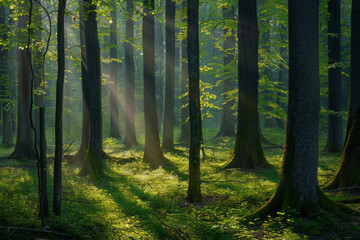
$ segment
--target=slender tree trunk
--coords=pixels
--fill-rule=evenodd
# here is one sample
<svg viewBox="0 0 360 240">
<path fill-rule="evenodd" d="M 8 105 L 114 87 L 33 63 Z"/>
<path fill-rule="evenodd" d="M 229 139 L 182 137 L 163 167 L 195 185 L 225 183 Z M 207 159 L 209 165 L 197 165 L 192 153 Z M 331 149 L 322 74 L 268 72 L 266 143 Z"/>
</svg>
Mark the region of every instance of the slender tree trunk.
<svg viewBox="0 0 360 240">
<path fill-rule="evenodd" d="M 126 120 L 125 135 L 124 144 L 129 146 L 138 144 L 136 139 L 135 120 L 135 78 L 134 55 L 133 41 L 134 37 L 134 19 L 133 21 L 134 13 L 134 0 L 127 0 L 126 7 L 128 13 L 128 17 L 126 19 L 126 31 L 125 54 L 125 63 L 126 67 L 125 72 L 125 76 L 126 80 L 125 85 L 126 116 Z"/>
<path fill-rule="evenodd" d="M 64 20 L 66 4 L 66 0 L 60 0 L 59 5 L 58 14 L 57 35 L 58 57 L 58 71 L 57 75 L 56 96 L 56 103 L 55 126 L 55 149 L 54 172 L 54 186 L 53 207 L 53 211 L 56 215 L 60 215 L 61 211 L 62 191 L 62 166 L 63 144 L 63 137 L 62 120 L 64 88 L 65 68 L 65 33 L 64 35 L 65 27 L 65 22 Z"/>
<path fill-rule="evenodd" d="M 163 135 L 162 150 L 174 150 L 174 103 L 175 81 L 175 2 L 171 0 L 166 0 L 166 56 L 166 81 L 165 94 L 164 117 Z"/>
<path fill-rule="evenodd" d="M 189 112 L 189 108 L 188 104 L 189 100 L 188 91 L 188 66 L 187 43 L 187 39 L 183 39 L 181 42 L 182 55 L 181 68 L 181 96 L 182 94 L 181 101 L 181 132 L 179 140 L 187 143 L 190 142 L 190 131 Z M 187 1 L 183 1 L 182 18 L 182 22 L 183 24 L 187 24 Z"/>
<path fill-rule="evenodd" d="M 157 75 L 156 80 L 155 86 L 156 96 L 156 105 L 158 122 L 159 130 L 161 133 L 161 129 L 164 112 L 164 73 L 163 75 L 164 69 L 164 24 L 157 19 L 155 19 L 156 26 L 155 31 L 156 31 L 155 40 L 156 42 L 155 47 L 157 54 L 157 58 L 156 67 L 155 65 Z M 163 12 L 160 11 L 156 17 L 162 20 L 163 20 Z M 166 1 L 160 0 L 159 1 L 159 9 L 163 9 L 163 3 Z"/>
<path fill-rule="evenodd" d="M 216 136 L 221 137 L 231 137 L 235 136 L 235 132 L 234 128 L 235 126 L 234 111 L 230 108 L 234 105 L 234 101 L 228 101 L 229 92 L 235 88 L 235 78 L 230 74 L 226 74 L 223 83 L 223 107 L 221 123 L 220 129 Z M 228 68 L 232 64 L 236 63 L 234 61 L 235 54 L 234 56 L 235 40 L 235 31 L 224 28 L 224 52 L 225 50 L 224 57 L 224 68 L 225 72 L 230 72 Z M 230 24 L 229 21 L 235 21 L 235 7 L 234 5 L 230 7 L 224 7 L 222 11 L 223 11 L 223 17 L 226 21 L 225 24 Z"/>
<path fill-rule="evenodd" d="M 103 167 L 104 163 L 102 158 L 103 154 L 102 147 L 102 123 L 101 100 L 101 80 L 100 57 L 100 53 L 96 15 L 96 6 L 93 0 L 84 0 L 84 10 L 87 14 L 87 17 L 85 21 L 85 40 L 86 56 L 85 63 L 87 67 L 86 71 L 87 71 L 86 75 L 88 80 L 85 93 L 89 112 L 89 142 L 84 164 L 80 172 L 80 175 L 90 175 L 95 180 L 101 178 L 103 175 Z"/>
<path fill-rule="evenodd" d="M 116 3 L 113 1 L 112 6 L 113 11 L 111 11 L 110 16 L 112 18 L 112 22 L 110 25 L 110 42 L 111 46 L 110 51 L 110 56 L 111 60 L 109 68 L 110 68 L 110 82 L 109 86 L 110 90 L 110 137 L 117 138 L 117 139 L 121 138 L 120 134 L 119 125 L 119 109 L 118 86 L 118 78 L 117 45 L 117 16 Z"/>
<path fill-rule="evenodd" d="M 343 150 L 340 164 L 337 171 L 332 179 L 325 187 L 325 189 L 333 189 L 354 186 L 360 186 L 360 177 L 359 173 L 360 169 L 360 96 L 359 92 L 360 86 L 360 45 L 358 44 L 360 41 L 360 1 L 352 1 L 351 28 L 351 68 L 349 92 L 347 125 L 344 150 Z"/>
<path fill-rule="evenodd" d="M 328 134 L 327 143 L 325 149 L 326 152 L 341 152 L 343 145 L 343 130 L 342 117 L 338 114 L 341 110 L 341 89 L 342 91 L 341 82 L 341 72 L 342 70 L 339 64 L 341 61 L 341 40 L 340 17 L 340 0 L 330 0 L 328 3 L 328 60 L 329 67 L 328 70 L 328 80 L 329 84 L 328 97 L 328 107 L 329 111 L 333 111 L 335 113 L 328 116 Z"/>
<path fill-rule="evenodd" d="M 258 111 L 258 35 L 256 1 L 249 1 L 241 0 L 239 2 L 238 43 L 239 50 L 238 61 L 238 111 L 237 130 L 234 151 L 232 159 L 224 168 L 255 168 L 268 165 L 263 152 L 260 142 L 260 131 Z"/>
<path fill-rule="evenodd" d="M 318 7 L 319 1 L 309 0 L 304 1 L 289 1 L 289 104 L 284 154 L 280 178 L 277 190 L 266 205 L 250 216 L 257 218 L 266 216 L 270 214 L 275 214 L 280 211 L 289 211 L 297 210 L 302 215 L 306 217 L 317 217 L 327 212 L 331 212 L 339 215 L 345 212 L 353 212 L 349 208 L 331 201 L 320 191 L 318 184 L 318 143 L 320 99 L 319 68 Z"/>
<path fill-rule="evenodd" d="M 201 121 L 200 94 L 199 85 L 200 75 L 199 64 L 200 60 L 199 51 L 199 24 L 198 20 L 199 14 L 199 0 L 187 0 L 188 30 L 187 43 L 188 49 L 188 59 L 189 81 L 189 105 L 190 127 L 190 135 L 191 135 L 189 155 L 189 182 L 187 196 L 187 200 L 193 203 L 202 201 L 200 183 L 200 150 L 202 138 L 202 130 Z"/>
<path fill-rule="evenodd" d="M 66 131 L 67 142 L 71 141 L 70 140 L 71 134 L 71 121 L 70 110 L 71 102 L 70 98 L 72 97 L 71 94 L 71 89 L 69 72 L 67 70 L 65 73 L 65 80 L 64 84 L 65 92 L 65 103 L 64 101 L 66 112 Z M 71 18 L 68 17 L 70 16 L 65 16 L 65 49 L 67 49 L 68 45 L 68 38 L 69 32 L 68 30 L 71 26 Z M 65 58 L 65 69 L 68 69 L 69 64 L 68 63 L 68 59 Z"/>
<path fill-rule="evenodd" d="M 1 94 L 2 98 L 6 99 L 2 104 L 2 113 L 3 119 L 2 117 L 3 122 L 2 127 L 2 144 L 7 147 L 11 146 L 13 144 L 12 123 L 11 114 L 11 110 L 9 102 L 11 95 L 11 87 L 10 89 L 11 83 L 9 77 L 9 52 L 6 47 L 5 48 L 3 44 L 0 48 L 0 74 Z M 7 30 L 9 29 L 6 20 L 7 16 L 5 7 L 0 5 L 0 25 L 3 30 L 0 37 L 4 40 L 7 45 L 9 40 L 7 36 Z"/>
<path fill-rule="evenodd" d="M 164 159 L 162 151 L 160 147 L 159 133 L 158 128 L 158 123 L 156 111 L 155 88 L 155 66 L 154 43 L 154 16 L 151 12 L 154 8 L 154 0 L 144 0 L 143 33 L 143 42 L 144 74 L 144 107 L 145 129 L 145 148 L 144 153 L 143 160 L 148 163 L 154 168 L 165 164 Z"/>
<path fill-rule="evenodd" d="M 31 127 L 30 112 L 31 106 L 31 96 L 32 92 L 31 87 L 31 76 L 30 61 L 29 57 L 27 53 L 28 50 L 27 45 L 27 35 L 25 34 L 27 25 L 28 23 L 29 17 L 26 13 L 25 15 L 19 16 L 18 27 L 20 31 L 18 35 L 19 39 L 19 44 L 24 48 L 18 48 L 17 52 L 18 70 L 18 118 L 17 137 L 16 141 L 15 148 L 11 156 L 16 157 L 23 157 L 31 159 L 35 159 L 34 139 L 34 135 L 33 131 Z M 20 5 L 27 10 L 27 3 L 24 3 Z"/>
<path fill-rule="evenodd" d="M 280 85 L 280 90 L 281 89 L 282 89 L 281 87 L 284 86 L 284 73 L 285 68 L 282 64 L 281 61 L 279 65 L 278 76 L 278 81 Z M 285 123 L 283 120 L 283 119 L 276 118 L 275 122 L 275 126 L 279 128 L 283 129 L 285 125 Z M 283 30 L 286 30 L 283 24 L 279 27 L 280 33 L 279 32 L 281 44 L 282 43 L 285 41 L 284 37 L 282 33 Z M 281 46 L 279 52 L 281 58 L 284 59 L 285 59 L 286 48 L 285 50 L 285 48 Z M 283 107 L 281 102 L 280 99 L 280 92 L 278 92 L 277 95 L 276 101 L 277 105 Z"/>
</svg>

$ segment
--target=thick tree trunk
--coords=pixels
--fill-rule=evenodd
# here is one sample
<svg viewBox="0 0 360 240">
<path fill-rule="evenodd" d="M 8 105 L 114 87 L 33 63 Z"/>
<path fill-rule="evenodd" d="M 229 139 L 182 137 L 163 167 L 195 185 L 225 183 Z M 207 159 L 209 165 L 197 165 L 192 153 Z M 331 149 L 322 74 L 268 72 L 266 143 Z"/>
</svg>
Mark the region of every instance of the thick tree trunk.
<svg viewBox="0 0 360 240">
<path fill-rule="evenodd" d="M 223 107 L 221 123 L 220 129 L 218 133 L 217 132 L 217 137 L 231 137 L 235 136 L 235 129 L 234 131 L 235 124 L 234 111 L 230 108 L 234 105 L 234 101 L 228 101 L 229 93 L 227 93 L 235 88 L 235 78 L 230 74 L 225 74 L 225 78 L 223 82 Z M 235 58 L 234 52 L 235 44 L 235 31 L 224 28 L 224 68 L 225 72 L 229 72 L 229 68 L 230 64 L 235 64 L 234 58 Z M 229 21 L 235 21 L 235 7 L 234 5 L 230 7 L 224 7 L 222 11 L 223 11 L 223 18 L 226 20 L 225 24 L 230 24 Z"/>
<path fill-rule="evenodd" d="M 11 156 L 16 157 L 23 157 L 31 159 L 35 159 L 34 139 L 34 135 L 33 131 L 31 127 L 30 112 L 31 106 L 31 96 L 32 92 L 31 87 L 31 79 L 30 60 L 27 51 L 28 51 L 27 44 L 27 36 L 24 30 L 28 24 L 29 16 L 25 14 L 19 17 L 18 24 L 19 30 L 21 30 L 18 35 L 19 39 L 19 44 L 24 48 L 18 48 L 17 54 L 18 68 L 18 118 L 17 137 L 16 141 L 15 148 Z M 27 10 L 27 4 L 25 3 L 21 5 Z"/>
<path fill-rule="evenodd" d="M 343 147 L 343 130 L 342 117 L 338 114 L 341 110 L 341 89 L 342 91 L 341 82 L 341 67 L 338 65 L 341 61 L 341 40 L 340 17 L 340 0 L 330 0 L 328 3 L 328 60 L 329 67 L 328 70 L 328 80 L 329 84 L 328 97 L 328 110 L 335 113 L 328 115 L 328 134 L 327 143 L 325 149 L 326 152 L 341 152 Z"/>
<path fill-rule="evenodd" d="M 181 67 L 181 101 L 181 131 L 180 135 L 179 140 L 186 143 L 190 142 L 190 130 L 189 113 L 188 100 L 189 102 L 188 89 L 188 66 L 187 43 L 187 39 L 185 39 L 181 41 L 182 56 Z M 183 1 L 182 18 L 182 23 L 187 24 L 187 9 L 186 5 L 187 1 Z"/>
<path fill-rule="evenodd" d="M 125 107 L 126 115 L 126 120 L 125 135 L 124 144 L 130 146 L 138 144 L 136 139 L 135 120 L 135 78 L 134 55 L 133 41 L 134 37 L 134 19 L 133 21 L 134 13 L 134 4 L 133 0 L 127 0 L 126 7 L 128 13 L 128 17 L 126 19 L 126 31 L 125 54 L 125 63 L 126 67 L 125 72 L 125 93 L 126 109 Z"/>
<path fill-rule="evenodd" d="M 118 86 L 118 73 L 117 50 L 117 15 L 116 4 L 114 1 L 112 4 L 113 11 L 111 11 L 110 16 L 112 18 L 112 22 L 110 25 L 110 42 L 111 46 L 110 51 L 110 56 L 111 60 L 109 68 L 110 68 L 110 82 L 109 86 L 110 90 L 110 137 L 117 138 L 117 139 L 121 138 L 120 134 L 119 125 L 119 109 Z"/>
<path fill-rule="evenodd" d="M 344 150 L 343 150 L 340 164 L 338 169 L 331 181 L 325 186 L 325 189 L 332 189 L 353 186 L 360 186 L 359 176 L 360 168 L 360 139 L 359 135 L 360 129 L 360 96 L 359 92 L 360 86 L 360 45 L 358 44 L 360 41 L 360 1 L 353 1 L 352 4 L 351 27 L 352 32 L 351 39 L 351 72 L 350 76 L 349 99 L 348 113 L 347 126 Z"/>
<path fill-rule="evenodd" d="M 351 212 L 349 208 L 331 201 L 319 190 L 317 173 L 318 169 L 318 148 L 319 114 L 320 105 L 319 66 L 318 13 L 318 7 L 319 1 L 309 0 L 304 1 L 289 1 L 289 96 L 289 105 L 285 144 L 284 155 L 280 178 L 278 187 L 275 193 L 266 205 L 250 216 L 255 218 L 267 216 L 269 214 L 275 214 L 280 211 L 297 210 L 302 215 L 308 217 L 316 217 L 328 211 L 337 214 L 343 214 L 342 211 Z"/>
<path fill-rule="evenodd" d="M 148 163 L 153 167 L 158 167 L 165 164 L 164 159 L 162 151 L 160 147 L 160 143 L 159 136 L 155 94 L 155 66 L 154 43 L 154 15 L 150 13 L 154 8 L 154 0 L 145 0 L 144 3 L 143 29 L 143 35 L 144 79 L 144 107 L 145 129 L 145 148 L 144 153 L 143 160 Z"/>
<path fill-rule="evenodd" d="M 95 180 L 101 178 L 103 175 L 103 167 L 104 163 L 102 158 L 103 154 L 102 147 L 102 123 L 101 100 L 101 78 L 100 57 L 100 53 L 96 15 L 96 6 L 93 0 L 84 0 L 84 12 L 88 13 L 85 22 L 85 42 L 86 56 L 85 63 L 87 67 L 86 71 L 87 81 L 86 92 L 85 92 L 89 114 L 89 142 L 84 164 L 80 172 L 80 175 L 90 175 Z"/>
<path fill-rule="evenodd" d="M 11 88 L 10 90 L 11 83 L 9 77 L 9 70 L 8 66 L 9 57 L 8 55 L 9 51 L 4 47 L 0 45 L 0 76 L 1 92 L 0 94 L 2 98 L 6 99 L 2 104 L 2 121 L 3 119 L 2 128 L 2 144 L 7 147 L 11 146 L 13 143 L 12 124 L 11 113 L 11 109 L 9 103 L 10 98 L 11 94 Z M 8 27 L 6 21 L 7 16 L 5 7 L 1 5 L 0 10 L 0 25 L 3 30 L 0 37 L 4 40 L 6 44 L 9 44 L 7 35 L 7 31 Z"/>
<path fill-rule="evenodd" d="M 162 142 L 162 149 L 170 151 L 174 149 L 174 103 L 175 81 L 175 2 L 171 0 L 166 0 L 166 56 L 166 79 L 165 92 L 164 115 L 163 137 Z"/>
<path fill-rule="evenodd" d="M 191 137 L 189 155 L 189 183 L 188 187 L 187 200 L 193 203 L 202 201 L 200 183 L 200 150 L 202 138 L 201 113 L 200 104 L 200 94 L 199 85 L 200 75 L 199 64 L 200 60 L 199 51 L 199 24 L 198 20 L 199 12 L 199 0 L 187 0 L 188 11 L 187 9 L 188 17 L 188 34 L 187 38 L 188 54 L 189 84 L 189 105 L 190 127 L 190 133 Z"/>
<path fill-rule="evenodd" d="M 239 3 L 238 41 L 239 41 L 238 70 L 238 86 L 239 90 L 238 97 L 238 113 L 237 130 L 234 151 L 232 159 L 224 168 L 255 168 L 268 165 L 261 147 L 258 110 L 258 35 L 257 20 L 256 1 L 251 1 L 240 0 Z"/>
<path fill-rule="evenodd" d="M 58 14 L 57 35 L 58 57 L 58 71 L 57 75 L 56 96 L 56 102 L 55 125 L 55 149 L 54 172 L 54 186 L 53 207 L 53 211 L 56 215 L 60 215 L 61 211 L 62 191 L 62 166 L 63 144 L 63 136 L 62 121 L 64 88 L 65 68 L 65 38 L 64 33 L 65 29 L 64 16 L 65 14 L 66 0 L 60 0 L 59 5 Z"/>
</svg>

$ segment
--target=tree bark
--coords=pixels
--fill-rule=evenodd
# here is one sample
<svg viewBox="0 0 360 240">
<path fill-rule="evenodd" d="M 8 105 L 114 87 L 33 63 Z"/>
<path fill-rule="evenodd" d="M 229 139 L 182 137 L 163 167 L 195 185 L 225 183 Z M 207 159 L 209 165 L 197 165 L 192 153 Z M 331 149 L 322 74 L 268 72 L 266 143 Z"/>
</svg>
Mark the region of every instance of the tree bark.
<svg viewBox="0 0 360 240">
<path fill-rule="evenodd" d="M 171 0 L 166 0 L 166 22 L 165 20 L 166 25 L 165 29 L 166 35 L 166 79 L 165 92 L 164 115 L 164 119 L 162 149 L 170 151 L 174 150 L 174 103 L 175 81 L 175 2 Z"/>
<path fill-rule="evenodd" d="M 117 51 L 117 15 L 116 4 L 114 1 L 111 5 L 113 10 L 110 13 L 110 17 L 112 18 L 112 22 L 110 25 L 110 42 L 111 46 L 110 51 L 110 56 L 111 60 L 109 68 L 110 68 L 110 82 L 109 86 L 110 90 L 110 136 L 117 139 L 121 138 L 120 134 L 119 125 L 119 108 L 118 85 L 118 72 Z"/>
<path fill-rule="evenodd" d="M 137 145 L 135 125 L 135 78 L 134 55 L 134 49 L 133 45 L 134 33 L 134 19 L 133 21 L 134 13 L 134 0 L 127 0 L 126 7 L 128 15 L 126 19 L 126 30 L 125 53 L 125 62 L 126 66 L 125 79 L 126 77 L 125 84 L 126 118 L 125 137 L 124 144 L 128 146 Z"/>
<path fill-rule="evenodd" d="M 234 101 L 228 101 L 229 92 L 235 88 L 235 82 L 234 76 L 231 76 L 231 74 L 226 74 L 223 83 L 223 107 L 221 123 L 220 129 L 218 133 L 217 132 L 217 137 L 231 137 L 235 136 L 235 129 L 234 131 L 235 124 L 234 111 L 230 108 L 234 105 Z M 224 28 L 224 71 L 227 72 L 230 65 L 235 63 L 234 59 L 235 57 L 234 51 L 235 49 L 235 31 Z M 229 21 L 235 21 L 235 6 L 233 5 L 229 7 L 223 7 L 222 12 L 223 10 L 223 17 L 225 21 L 225 24 L 229 25 Z"/>
<path fill-rule="evenodd" d="M 27 36 L 24 30 L 27 26 L 29 18 L 29 14 L 25 14 L 21 16 L 19 16 L 18 27 L 20 31 L 18 35 L 19 39 L 19 43 L 22 48 L 18 48 L 17 52 L 18 70 L 18 118 L 17 137 L 16 141 L 15 148 L 11 156 L 16 157 L 23 157 L 31 159 L 35 159 L 34 138 L 34 134 L 31 125 L 30 115 L 32 90 L 31 89 L 31 76 L 30 61 L 29 57 L 27 53 L 28 50 L 27 45 Z M 20 4 L 24 9 L 28 8 L 26 3 Z"/>
<path fill-rule="evenodd" d="M 302 216 L 315 218 L 328 212 L 339 214 L 350 213 L 352 210 L 343 205 L 338 204 L 328 199 L 320 190 L 318 184 L 318 144 L 320 100 L 319 67 L 318 8 L 319 1 L 309 0 L 304 1 L 289 1 L 289 103 L 284 154 L 280 178 L 277 190 L 266 205 L 250 216 L 255 218 L 262 217 L 282 211 L 297 210 Z"/>
<path fill-rule="evenodd" d="M 62 187 L 62 166 L 63 144 L 63 136 L 62 121 L 64 88 L 65 68 L 65 36 L 64 32 L 65 30 L 64 15 L 65 17 L 66 0 L 60 0 L 59 3 L 58 13 L 57 34 L 58 58 L 58 71 L 57 75 L 56 96 L 56 102 L 55 125 L 55 149 L 54 172 L 54 186 L 53 207 L 53 211 L 55 215 L 61 215 Z"/>
<path fill-rule="evenodd" d="M 84 164 L 79 174 L 82 175 L 90 175 L 95 180 L 100 179 L 103 175 L 103 167 L 104 163 L 102 158 L 103 154 L 102 147 L 102 128 L 101 95 L 101 78 L 100 57 L 100 53 L 96 15 L 96 6 L 93 0 L 84 0 L 84 10 L 87 14 L 87 18 L 85 20 L 85 45 L 86 53 L 85 64 L 87 73 L 86 74 L 87 78 L 85 95 L 86 97 L 89 114 L 89 142 Z"/>
<path fill-rule="evenodd" d="M 201 113 L 200 102 L 200 94 L 199 85 L 200 75 L 199 64 L 200 60 L 199 51 L 199 23 L 198 19 L 199 15 L 199 0 L 187 0 L 188 30 L 187 42 L 188 52 L 189 87 L 189 105 L 190 127 L 190 134 L 191 138 L 190 142 L 189 159 L 189 182 L 187 196 L 187 201 L 194 203 L 202 201 L 200 183 L 200 150 L 202 138 Z"/>
<path fill-rule="evenodd" d="M 360 96 L 359 92 L 360 86 L 360 45 L 358 44 L 360 41 L 360 1 L 352 1 L 351 28 L 351 68 L 349 92 L 348 113 L 347 126 L 346 133 L 345 144 L 340 163 L 337 171 L 329 183 L 323 188 L 328 189 L 333 189 L 360 185 L 360 179 L 359 175 L 360 167 L 360 125 Z"/>
<path fill-rule="evenodd" d="M 163 29 L 164 24 L 157 19 L 158 18 L 162 20 L 163 20 L 163 13 L 161 10 L 158 14 L 156 19 L 155 20 L 155 29 L 156 33 L 155 38 L 156 43 L 155 44 L 155 49 L 157 53 L 157 58 L 155 69 L 156 73 L 157 73 L 155 85 L 156 99 L 156 104 L 158 124 L 159 131 L 161 132 L 161 129 L 164 112 L 164 76 L 163 72 L 164 68 L 164 32 L 164 27 Z M 159 0 L 159 8 L 162 9 L 164 1 L 163 0 Z"/>
<path fill-rule="evenodd" d="M 2 113 L 3 119 L 2 117 L 3 122 L 2 127 L 2 145 L 8 147 L 12 145 L 13 143 L 12 124 L 10 103 L 11 91 L 10 87 L 11 85 L 9 73 L 9 63 L 8 65 L 9 57 L 9 52 L 6 47 L 0 45 L 0 71 L 1 97 L 6 100 L 2 103 Z M 5 7 L 1 5 L 0 10 L 0 25 L 2 29 L 0 37 L 4 40 L 6 44 L 9 44 L 7 34 L 8 26 L 6 20 L 7 16 Z"/>
<path fill-rule="evenodd" d="M 182 55 L 181 68 L 181 106 L 181 131 L 180 135 L 179 140 L 187 143 L 190 142 L 190 131 L 189 112 L 189 108 L 188 104 L 189 100 L 188 91 L 188 66 L 187 43 L 187 39 L 183 39 L 181 42 Z M 182 22 L 183 24 L 187 24 L 187 1 L 183 1 L 182 18 Z"/>
<path fill-rule="evenodd" d="M 154 0 L 144 0 L 144 6 L 143 27 L 142 31 L 143 35 L 143 39 L 144 77 L 144 107 L 145 129 L 145 148 L 144 153 L 143 160 L 148 163 L 153 167 L 158 167 L 164 165 L 165 163 L 162 151 L 160 145 L 157 116 L 155 94 L 155 66 L 154 43 L 154 15 L 150 12 L 154 10 Z"/>
<path fill-rule="evenodd" d="M 258 111 L 258 35 L 256 1 L 250 1 L 240 0 L 239 4 L 238 41 L 239 52 L 238 59 L 238 111 L 237 130 L 234 151 L 232 159 L 224 168 L 254 168 L 266 166 L 268 165 L 261 147 L 260 138 L 260 131 Z"/>
<path fill-rule="evenodd" d="M 341 72 L 342 70 L 339 64 L 341 61 L 341 43 L 340 12 L 340 0 L 330 0 L 328 3 L 328 60 L 329 67 L 328 70 L 328 110 L 335 112 L 332 114 L 331 112 L 328 118 L 328 132 L 327 143 L 325 149 L 326 152 L 341 152 L 343 147 L 343 130 L 342 117 L 338 114 L 341 110 L 341 92 L 342 88 L 341 77 Z"/>
</svg>

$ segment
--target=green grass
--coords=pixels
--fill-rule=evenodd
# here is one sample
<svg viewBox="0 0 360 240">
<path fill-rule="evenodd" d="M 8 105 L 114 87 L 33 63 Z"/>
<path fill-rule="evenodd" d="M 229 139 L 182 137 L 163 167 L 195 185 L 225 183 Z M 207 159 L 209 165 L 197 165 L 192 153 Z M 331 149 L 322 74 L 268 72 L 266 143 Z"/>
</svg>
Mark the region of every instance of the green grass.
<svg viewBox="0 0 360 240">
<path fill-rule="evenodd" d="M 196 205 L 187 204 L 185 200 L 186 196 L 188 175 L 188 149 L 184 146 L 177 145 L 177 152 L 164 154 L 171 164 L 165 167 L 154 170 L 141 162 L 143 145 L 128 149 L 114 139 L 105 139 L 104 150 L 113 157 L 115 161 L 108 161 L 105 171 L 106 175 L 104 179 L 95 183 L 86 177 L 77 177 L 79 167 L 70 166 L 64 161 L 63 166 L 63 209 L 60 218 L 51 214 L 46 223 L 53 231 L 65 233 L 75 239 L 299 239 L 316 238 L 321 239 L 342 238 L 356 233 L 360 229 L 353 224 L 341 229 L 329 230 L 323 219 L 313 220 L 302 219 L 295 216 L 285 216 L 281 214 L 275 218 L 271 218 L 261 223 L 242 224 L 241 218 L 265 204 L 276 188 L 282 159 L 282 148 L 266 148 L 265 153 L 268 161 L 275 167 L 271 169 L 243 170 L 222 170 L 222 166 L 230 159 L 234 139 L 214 139 L 209 137 L 205 139 L 206 157 L 202 163 L 201 170 L 203 203 Z M 0 239 L 29 239 L 23 237 L 39 237 L 28 232 L 12 230 L 8 231 L 7 226 L 17 226 L 40 229 L 42 224 L 38 216 L 37 176 L 35 163 L 24 160 L 0 160 Z M 319 163 L 319 182 L 324 185 L 337 167 L 341 155 L 325 154 L 320 150 Z M 284 131 L 279 129 L 265 129 L 264 134 L 271 143 L 283 145 Z M 52 197 L 52 164 L 48 169 L 48 191 L 50 206 Z M 0 149 L 0 156 L 7 156 L 12 149 Z M 68 153 L 75 152 L 77 146 L 72 146 Z M 55 237 L 42 235 L 41 237 L 53 238 Z M 207 132 L 207 136 L 211 136 L 212 132 Z"/>
</svg>

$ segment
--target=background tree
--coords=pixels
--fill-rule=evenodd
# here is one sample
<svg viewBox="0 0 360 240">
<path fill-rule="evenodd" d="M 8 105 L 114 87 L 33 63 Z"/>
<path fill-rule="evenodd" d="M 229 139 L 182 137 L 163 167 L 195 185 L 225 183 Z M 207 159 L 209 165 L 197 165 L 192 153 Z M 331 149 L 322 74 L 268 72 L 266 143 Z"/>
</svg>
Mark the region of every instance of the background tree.
<svg viewBox="0 0 360 240">
<path fill-rule="evenodd" d="M 238 92 L 238 111 L 237 130 L 234 151 L 231 161 L 224 167 L 229 168 L 255 168 L 264 166 L 268 164 L 265 158 L 263 151 L 261 147 L 260 138 L 258 108 L 258 35 L 256 1 L 251 1 L 240 0 L 238 3 L 239 14 L 238 21 Z"/>
<path fill-rule="evenodd" d="M 18 118 L 17 127 L 17 136 L 16 141 L 15 148 L 11 155 L 13 157 L 23 157 L 31 159 L 35 159 L 34 138 L 34 134 L 32 129 L 30 120 L 31 98 L 32 93 L 31 86 L 31 68 L 30 70 L 31 63 L 28 55 L 27 38 L 27 27 L 29 19 L 29 14 L 24 14 L 19 16 L 18 25 L 19 34 L 18 32 L 19 42 L 20 46 L 17 51 L 18 71 L 18 109 L 17 120 Z M 19 6 L 28 12 L 28 5 L 26 1 Z"/>
<path fill-rule="evenodd" d="M 174 103 L 175 81 L 175 2 L 172 0 L 166 0 L 166 13 L 165 11 L 166 19 L 166 24 L 165 28 L 166 36 L 166 77 L 165 92 L 164 113 L 164 117 L 162 149 L 165 150 L 174 150 Z"/>
<path fill-rule="evenodd" d="M 187 0 L 188 32 L 187 38 L 188 56 L 189 84 L 189 105 L 190 127 L 190 137 L 191 135 L 189 154 L 189 183 L 188 187 L 187 200 L 193 203 L 202 201 L 200 183 L 200 151 L 202 139 L 202 131 L 201 116 L 199 83 L 200 79 L 200 66 L 199 43 L 199 0 Z"/>
<path fill-rule="evenodd" d="M 112 11 L 110 13 L 110 17 L 112 18 L 112 22 L 110 24 L 110 60 L 111 60 L 109 68 L 110 68 L 110 81 L 109 85 L 110 93 L 110 136 L 116 138 L 120 138 L 119 123 L 119 109 L 118 86 L 118 67 L 117 44 L 117 10 L 116 3 L 112 1 L 111 6 Z"/>
<path fill-rule="evenodd" d="M 359 169 L 360 171 L 360 95 L 358 91 L 360 88 L 360 48 L 359 44 L 360 38 L 360 1 L 352 1 L 351 28 L 351 71 L 349 91 L 348 113 L 346 133 L 344 150 L 343 150 L 340 164 L 337 171 L 329 183 L 323 188 L 328 189 L 333 189 L 354 186 L 359 186 L 360 182 Z"/>
<path fill-rule="evenodd" d="M 229 6 L 223 7 L 222 11 L 225 24 L 223 31 L 224 39 L 224 71 L 229 73 L 227 75 L 225 72 L 225 78 L 223 81 L 223 106 L 221 123 L 219 132 L 218 132 L 217 136 L 226 137 L 233 137 L 235 134 L 234 126 L 235 126 L 234 112 L 231 108 L 233 107 L 235 101 L 229 101 L 229 92 L 235 88 L 235 83 L 233 74 L 229 70 L 229 64 L 235 64 L 234 58 L 235 58 L 234 52 L 236 44 L 235 43 L 235 30 L 229 27 L 230 22 L 235 20 L 235 5 Z"/>
<path fill-rule="evenodd" d="M 330 112 L 328 118 L 328 136 L 326 145 L 325 150 L 327 152 L 341 152 L 343 147 L 343 130 L 342 117 L 339 112 L 342 110 L 341 97 L 342 84 L 341 81 L 341 67 L 339 66 L 341 61 L 341 49 L 340 8 L 340 0 L 330 0 L 327 5 L 328 9 L 328 65 L 329 63 L 328 72 L 328 109 Z"/>
<path fill-rule="evenodd" d="M 125 108 L 125 134 L 124 145 L 137 145 L 135 126 L 135 99 L 134 101 L 135 93 L 135 78 L 134 55 L 134 46 L 133 48 L 134 40 L 134 0 L 127 0 L 126 4 L 126 8 L 128 15 L 126 19 L 126 29 L 125 52 L 125 99 L 126 103 Z"/>
<path fill-rule="evenodd" d="M 84 0 L 84 13 L 86 13 L 85 24 L 85 45 L 86 53 L 85 64 L 86 68 L 87 84 L 85 93 L 89 112 L 89 142 L 84 164 L 80 172 L 80 175 L 89 175 L 94 179 L 100 179 L 103 175 L 103 167 L 104 163 L 102 158 L 103 154 L 102 147 L 102 128 L 101 93 L 101 80 L 100 57 L 100 52 L 98 36 L 98 32 L 96 15 L 96 4 L 91 0 Z"/>
</svg>

